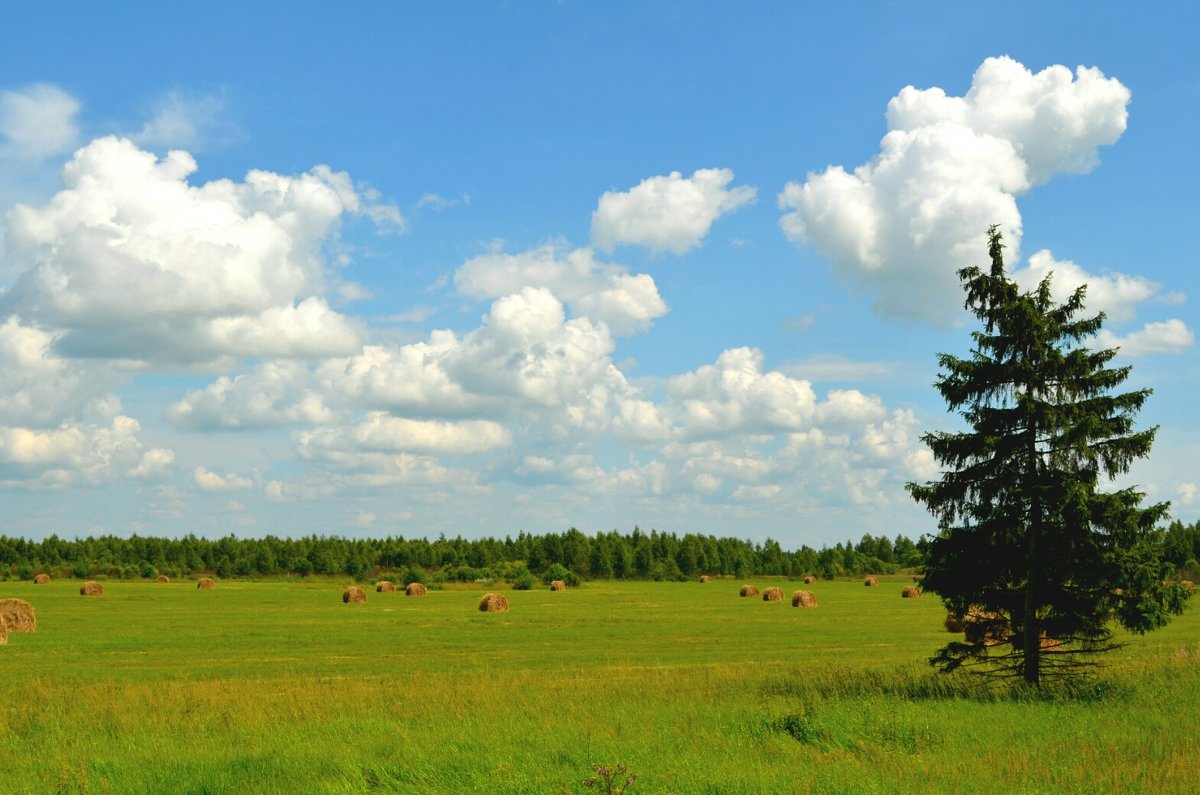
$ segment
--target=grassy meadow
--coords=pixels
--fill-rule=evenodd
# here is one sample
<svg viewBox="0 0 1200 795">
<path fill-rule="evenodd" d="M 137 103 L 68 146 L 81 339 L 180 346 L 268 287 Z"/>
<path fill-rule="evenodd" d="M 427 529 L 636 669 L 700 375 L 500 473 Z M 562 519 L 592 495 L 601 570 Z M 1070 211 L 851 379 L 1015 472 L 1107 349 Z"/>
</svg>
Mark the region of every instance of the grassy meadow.
<svg viewBox="0 0 1200 795">
<path fill-rule="evenodd" d="M 976 676 L 936 676 L 923 661 L 951 637 L 941 626 L 944 612 L 936 598 L 901 599 L 902 579 L 865 589 L 859 580 L 805 585 L 762 578 L 754 584 L 815 590 L 820 606 L 810 610 L 738 596 L 739 581 L 717 579 L 710 583 L 596 582 L 562 593 L 506 590 L 510 613 L 478 613 L 479 589 L 433 591 L 421 599 L 370 590 L 367 604 L 343 605 L 339 582 L 219 582 L 215 591 L 196 591 L 195 583 L 107 582 L 103 597 L 80 597 L 77 582 L 0 583 L 0 596 L 27 599 L 37 610 L 37 633 L 12 635 L 0 651 L 0 791 L 8 793 L 359 793 L 581 793 L 592 764 L 625 764 L 639 776 L 629 793 L 1192 792 L 1200 785 L 1200 613 L 1194 607 L 1164 630 L 1129 640 L 1086 689 L 1027 696 L 990 692 Z"/>
</svg>

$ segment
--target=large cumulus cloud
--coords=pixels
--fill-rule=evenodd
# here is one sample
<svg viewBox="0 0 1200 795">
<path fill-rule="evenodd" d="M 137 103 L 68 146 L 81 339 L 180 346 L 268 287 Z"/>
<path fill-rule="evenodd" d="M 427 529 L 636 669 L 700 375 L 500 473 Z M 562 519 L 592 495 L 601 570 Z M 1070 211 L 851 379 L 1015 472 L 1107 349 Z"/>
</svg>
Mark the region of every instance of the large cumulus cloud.
<svg viewBox="0 0 1200 795">
<path fill-rule="evenodd" d="M 329 280 L 321 250 L 346 215 L 373 211 L 346 175 L 321 166 L 297 177 L 252 170 L 243 181 L 217 180 L 194 187 L 186 180 L 198 167 L 191 155 L 177 150 L 160 159 L 123 138 L 100 138 L 79 150 L 63 170 L 64 188 L 44 207 L 17 206 L 8 213 L 9 254 L 24 274 L 0 301 L 0 314 L 20 311 L 27 322 L 62 332 L 56 348 L 65 355 L 122 359 L 158 366 L 193 365 L 241 356 L 308 357 L 344 354 L 357 350 L 363 339 L 362 329 L 330 308 L 323 296 Z"/>
<path fill-rule="evenodd" d="M 1013 254 L 1019 247 L 1022 229 L 1016 197 L 1059 172 L 1083 172 L 1095 165 L 1098 147 L 1115 142 L 1125 130 L 1130 92 L 1117 79 L 1105 77 L 1098 69 L 1052 66 L 1036 74 L 1009 57 L 988 58 L 975 73 L 970 90 L 962 97 L 948 96 L 942 89 L 905 87 L 887 106 L 888 131 L 875 158 L 851 171 L 837 165 L 809 175 L 805 183 L 789 182 L 778 197 L 784 231 L 793 241 L 812 245 L 831 259 L 838 277 L 875 295 L 875 309 L 883 315 L 946 324 L 955 321 L 962 300 L 954 271 L 968 264 L 978 264 L 985 247 L 985 230 L 993 223 L 1001 225 Z"/>
</svg>

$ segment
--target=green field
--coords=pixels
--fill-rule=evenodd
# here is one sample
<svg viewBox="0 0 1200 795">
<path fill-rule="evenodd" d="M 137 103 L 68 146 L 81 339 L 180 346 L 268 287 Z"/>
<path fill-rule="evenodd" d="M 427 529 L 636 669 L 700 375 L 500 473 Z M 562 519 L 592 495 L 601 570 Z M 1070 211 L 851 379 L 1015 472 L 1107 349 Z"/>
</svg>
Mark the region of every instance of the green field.
<svg viewBox="0 0 1200 795">
<path fill-rule="evenodd" d="M 367 604 L 344 605 L 336 582 L 219 582 L 216 591 L 199 592 L 193 583 L 106 582 L 104 597 L 80 597 L 77 582 L 0 583 L 0 596 L 28 599 L 37 610 L 38 632 L 12 635 L 0 651 L 0 791 L 8 793 L 280 792 L 578 793 L 593 764 L 627 764 L 639 777 L 629 793 L 954 792 L 1194 792 L 1200 784 L 1200 612 L 1192 608 L 1162 631 L 1129 640 L 1087 689 L 1022 697 L 986 691 L 977 677 L 936 676 L 923 661 L 948 638 L 937 599 L 900 599 L 901 579 L 865 589 L 859 581 L 804 585 L 760 579 L 755 584 L 813 589 L 820 600 L 816 610 L 737 597 L 739 582 L 721 578 L 710 583 L 594 582 L 566 592 L 505 591 L 512 609 L 503 615 L 476 612 L 480 590 L 435 590 L 422 599 L 370 591 Z"/>
</svg>

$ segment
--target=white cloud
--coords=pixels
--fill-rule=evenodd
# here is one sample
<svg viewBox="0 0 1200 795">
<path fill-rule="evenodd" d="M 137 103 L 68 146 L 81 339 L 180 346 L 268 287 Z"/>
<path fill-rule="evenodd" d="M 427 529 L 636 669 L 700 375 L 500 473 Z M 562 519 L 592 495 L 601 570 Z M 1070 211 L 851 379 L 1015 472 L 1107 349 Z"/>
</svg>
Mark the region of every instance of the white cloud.
<svg viewBox="0 0 1200 795">
<path fill-rule="evenodd" d="M 546 288 L 559 300 L 571 307 L 574 314 L 605 323 L 614 334 L 628 334 L 647 329 L 653 320 L 665 314 L 667 309 L 652 278 L 645 274 L 630 275 L 624 266 L 599 263 L 590 249 L 565 250 L 562 245 L 548 244 L 516 255 L 495 252 L 472 258 L 455 272 L 455 284 L 460 293 L 477 299 L 494 299 L 517 293 L 528 287 Z"/>
<path fill-rule="evenodd" d="M 391 416 L 383 412 L 371 412 L 364 420 L 352 426 L 324 428 L 312 431 L 297 432 L 294 437 L 303 458 L 319 458 L 328 452 L 367 452 L 474 455 L 508 447 L 512 444 L 512 435 L 506 427 L 495 422 L 483 420 L 467 420 L 459 422 L 420 420 Z"/>
<path fill-rule="evenodd" d="M 222 376 L 203 389 L 190 391 L 184 398 L 166 409 L 166 417 L 177 426 L 191 430 L 236 429 L 251 429 L 303 424 L 318 425 L 333 422 L 336 416 L 315 388 L 316 384 L 306 365 L 293 361 L 274 361 L 260 364 L 251 372 L 232 377 Z"/>
<path fill-rule="evenodd" d="M 1112 321 L 1120 322 L 1132 319 L 1137 305 L 1155 295 L 1161 289 L 1159 285 L 1144 278 L 1117 273 L 1100 276 L 1090 273 L 1072 261 L 1055 259 L 1049 250 L 1043 249 L 1030 256 L 1026 267 L 1012 272 L 1011 276 L 1024 290 L 1033 290 L 1046 276 L 1051 275 L 1051 292 L 1056 301 L 1063 302 L 1080 286 L 1087 285 L 1085 308 L 1090 315 L 1103 310 Z"/>
<path fill-rule="evenodd" d="M 1146 323 L 1143 328 L 1123 336 L 1117 335 L 1107 329 L 1102 329 L 1093 340 L 1093 347 L 1105 349 L 1110 348 L 1119 348 L 1122 354 L 1128 356 L 1138 356 L 1156 353 L 1179 353 L 1194 345 L 1194 334 L 1180 319 L 1170 319 L 1165 321 Z"/>
<path fill-rule="evenodd" d="M 75 98 L 56 86 L 45 84 L 36 84 L 19 91 L 0 91 L 0 156 L 42 158 L 68 151 L 76 144 L 79 134 L 76 118 L 81 106 Z"/>
<path fill-rule="evenodd" d="M 1197 494 L 1197 485 L 1189 482 L 1179 483 L 1176 489 L 1178 496 L 1178 501 L 1184 506 L 1190 506 L 1195 502 Z"/>
<path fill-rule="evenodd" d="M 705 365 L 692 372 L 672 377 L 667 383 L 667 391 L 674 403 L 673 412 L 678 434 L 688 439 L 736 433 L 769 432 L 802 429 L 811 423 L 816 406 L 815 394 L 808 382 L 790 378 L 777 371 L 762 373 L 763 353 L 749 348 L 737 348 L 724 351 L 713 365 Z"/>
<path fill-rule="evenodd" d="M 62 172 L 66 187 L 41 209 L 19 205 L 9 212 L 9 245 L 14 260 L 26 269 L 12 290 L 0 298 L 0 314 L 20 311 L 26 322 L 61 333 L 58 349 L 66 355 L 126 359 L 165 366 L 193 365 L 231 356 L 320 357 L 357 352 L 364 334 L 358 325 L 330 309 L 322 295 L 327 281 L 321 248 L 337 234 L 338 221 L 348 214 L 371 214 L 372 209 L 346 176 L 322 166 L 294 177 L 253 170 L 241 184 L 223 179 L 192 187 L 186 179 L 198 166 L 189 154 L 177 150 L 160 159 L 121 138 L 101 138 L 80 149 Z"/>
<path fill-rule="evenodd" d="M 45 427 L 53 426 L 84 411 L 92 400 L 112 386 L 116 380 L 110 369 L 63 359 L 52 351 L 58 335 L 22 325 L 20 319 L 14 316 L 0 323 L 0 424 Z"/>
<path fill-rule="evenodd" d="M 209 94 L 190 94 L 177 90 L 172 90 L 156 102 L 153 108 L 153 117 L 145 123 L 141 131 L 130 137 L 139 145 L 152 148 L 184 148 L 194 151 L 200 151 L 211 145 L 225 143 L 242 136 L 237 127 L 228 117 L 225 100 L 221 97 Z"/>
<path fill-rule="evenodd" d="M 678 172 L 648 178 L 626 192 L 609 191 L 602 195 L 592 217 L 592 240 L 600 248 L 608 252 L 620 245 L 642 245 L 654 251 L 671 251 L 678 255 L 700 245 L 713 223 L 722 215 L 738 209 L 755 200 L 756 190 L 749 186 L 728 187 L 735 177 L 731 169 L 699 169 L 686 179 Z"/>
<path fill-rule="evenodd" d="M 96 485 L 124 478 L 159 477 L 167 473 L 174 453 L 160 448 L 146 449 L 137 436 L 140 426 L 136 419 L 119 414 L 107 422 L 65 423 L 53 429 L 34 429 L 22 427 L 0 427 L 0 485 L 11 486 L 61 487 L 76 484 Z"/>
<path fill-rule="evenodd" d="M 495 301 L 480 327 L 460 337 L 449 331 L 434 331 L 427 342 L 398 346 L 367 346 L 361 355 L 323 363 L 316 372 L 327 391 L 361 408 L 389 411 L 394 414 L 447 417 L 532 414 L 548 433 L 553 426 L 603 430 L 615 401 L 632 395 L 632 388 L 610 359 L 615 344 L 607 327 L 584 318 L 566 319 L 563 306 L 548 289 L 528 287 Z"/>
<path fill-rule="evenodd" d="M 250 479 L 232 473 L 221 475 L 202 467 L 196 467 L 193 471 L 192 476 L 194 484 L 199 488 L 206 491 L 215 491 L 222 492 L 226 491 L 245 490 L 253 488 L 254 482 Z"/>
<path fill-rule="evenodd" d="M 880 153 L 870 162 L 848 172 L 839 165 L 809 175 L 805 183 L 789 182 L 778 196 L 783 231 L 795 242 L 811 244 L 833 260 L 834 270 L 846 283 L 875 293 L 875 308 L 880 314 L 946 324 L 956 320 L 962 301 L 955 270 L 981 261 L 986 248 L 985 231 L 992 224 L 999 224 L 1014 255 L 1021 240 L 1021 220 L 1015 197 L 1057 172 L 1086 172 L 1097 160 L 1097 147 L 1115 142 L 1124 131 L 1130 94 L 1117 80 L 1106 78 L 1096 69 L 1079 68 L 1074 79 L 1066 68 L 1055 66 L 1034 74 L 1011 58 L 988 58 L 977 71 L 966 97 L 949 97 L 939 88 L 920 90 L 908 86 L 888 104 L 889 131 L 882 140 Z"/>
</svg>

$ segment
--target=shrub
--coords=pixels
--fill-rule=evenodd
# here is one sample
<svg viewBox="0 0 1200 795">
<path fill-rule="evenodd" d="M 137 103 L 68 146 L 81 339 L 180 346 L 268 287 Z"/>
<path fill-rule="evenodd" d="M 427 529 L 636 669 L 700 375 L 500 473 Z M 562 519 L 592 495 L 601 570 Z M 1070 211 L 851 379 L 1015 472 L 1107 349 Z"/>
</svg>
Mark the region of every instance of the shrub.
<svg viewBox="0 0 1200 795">
<path fill-rule="evenodd" d="M 532 574 L 526 571 L 524 573 L 517 576 L 513 581 L 513 588 L 516 590 L 531 590 L 535 585 L 535 579 Z"/>
<path fill-rule="evenodd" d="M 578 586 L 580 581 L 577 575 L 569 570 L 561 564 L 556 563 L 550 565 L 546 570 L 542 577 L 543 583 L 548 585 L 555 580 L 561 580 L 573 587 Z"/>
</svg>

